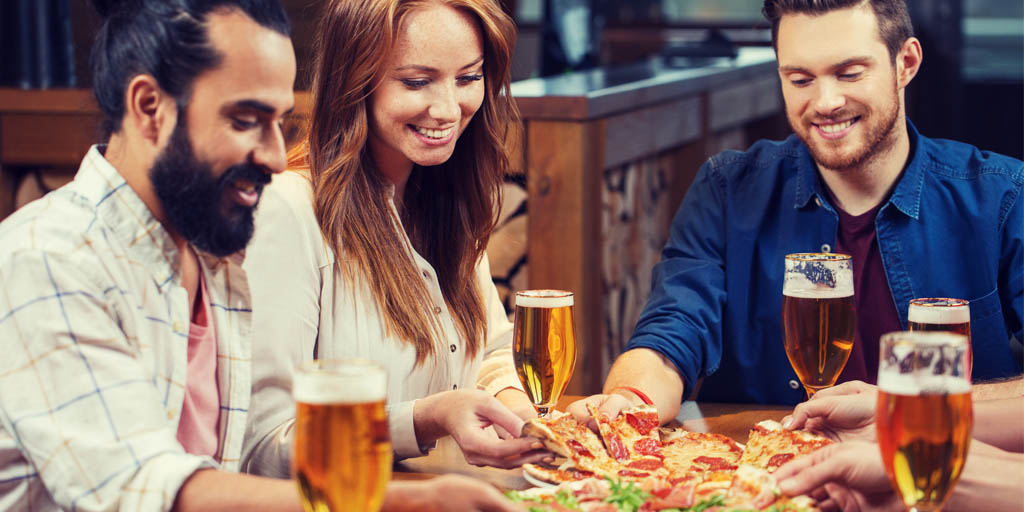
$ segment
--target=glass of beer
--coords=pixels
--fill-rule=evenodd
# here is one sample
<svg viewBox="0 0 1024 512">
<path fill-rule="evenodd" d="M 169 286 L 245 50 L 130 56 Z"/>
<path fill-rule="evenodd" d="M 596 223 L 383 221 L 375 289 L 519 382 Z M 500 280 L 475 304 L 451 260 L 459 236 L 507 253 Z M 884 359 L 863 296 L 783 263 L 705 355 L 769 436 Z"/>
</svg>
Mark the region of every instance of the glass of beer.
<svg viewBox="0 0 1024 512">
<path fill-rule="evenodd" d="M 971 335 L 969 301 L 961 299 L 949 298 L 918 298 L 910 301 L 908 315 L 908 331 L 941 331 L 958 333 L 967 337 L 968 344 L 967 353 L 967 373 L 969 378 L 972 370 Z"/>
<path fill-rule="evenodd" d="M 393 453 L 389 436 L 386 408 L 386 374 L 382 368 L 363 360 L 321 360 L 306 362 L 297 368 L 293 381 L 293 396 L 297 404 L 292 466 L 306 512 L 349 511 L 376 511 L 381 507 L 387 484 L 391 476 Z"/>
<path fill-rule="evenodd" d="M 575 296 L 571 292 L 555 290 L 527 290 L 516 292 L 513 343 L 513 359 L 518 376 L 540 416 L 545 416 L 562 395 L 572 375 L 576 358 L 576 347 L 573 310 Z"/>
<path fill-rule="evenodd" d="M 939 511 L 959 479 L 966 459 L 972 431 L 973 419 L 970 381 L 967 374 L 966 357 L 968 349 L 966 336 L 947 332 L 908 332 L 888 333 L 881 338 L 876 417 L 877 436 L 882 457 L 888 476 L 909 511 Z"/>
<path fill-rule="evenodd" d="M 817 391 L 834 385 L 847 362 L 854 343 L 856 320 L 852 271 L 852 260 L 849 255 L 828 253 L 799 253 L 786 255 L 782 313 L 784 345 L 788 358 L 810 397 Z"/>
</svg>

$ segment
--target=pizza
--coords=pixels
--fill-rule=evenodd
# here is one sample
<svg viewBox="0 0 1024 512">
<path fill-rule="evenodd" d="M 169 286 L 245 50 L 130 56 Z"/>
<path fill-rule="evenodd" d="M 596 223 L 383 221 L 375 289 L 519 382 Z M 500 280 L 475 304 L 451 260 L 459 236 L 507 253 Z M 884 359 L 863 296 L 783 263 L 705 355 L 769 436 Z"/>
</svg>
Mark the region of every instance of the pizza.
<svg viewBox="0 0 1024 512">
<path fill-rule="evenodd" d="M 582 480 L 564 482 L 555 487 L 538 487 L 523 491 L 507 491 L 505 496 L 528 507 L 529 511 L 640 512 L 668 511 L 677 512 L 749 512 L 768 510 L 775 512 L 812 512 L 817 510 L 814 500 L 805 496 L 789 498 L 780 494 L 773 476 L 764 469 L 742 464 L 729 478 L 729 484 L 724 491 L 712 494 L 701 494 L 699 483 L 672 484 L 652 476 L 637 482 L 590 477 Z"/>
<path fill-rule="evenodd" d="M 799 456 L 808 454 L 832 442 L 828 439 L 807 431 L 799 430 L 788 430 L 782 427 L 778 422 L 771 420 L 766 420 L 757 424 L 750 432 L 746 447 L 740 459 L 741 463 L 753 465 L 773 472 L 787 462 Z"/>
<path fill-rule="evenodd" d="M 531 492 L 540 495 L 541 510 L 591 510 L 615 512 L 620 509 L 604 507 L 609 494 L 589 505 L 591 496 L 619 489 L 634 489 L 644 498 L 629 498 L 636 505 L 643 503 L 646 508 L 622 509 L 651 511 L 701 506 L 700 510 L 724 504 L 735 510 L 761 510 L 771 507 L 777 511 L 814 510 L 814 501 L 808 497 L 786 498 L 778 492 L 772 472 L 786 462 L 831 443 L 828 439 L 805 431 L 788 431 L 773 421 L 759 422 L 750 432 L 747 446 L 720 434 L 691 432 L 680 429 L 659 428 L 657 411 L 650 404 L 624 409 L 614 420 L 593 408 L 587 408 L 597 424 L 599 433 L 594 432 L 569 414 L 553 411 L 549 417 L 528 420 L 523 435 L 537 437 L 553 452 L 566 458 L 556 467 L 534 464 L 525 464 L 522 470 L 535 479 L 560 485 L 553 490 Z M 585 508 L 566 508 L 562 501 L 569 501 L 566 492 L 577 498 L 586 494 L 588 498 L 576 504 Z M 561 501 L 554 501 L 558 492 L 564 492 Z"/>
</svg>

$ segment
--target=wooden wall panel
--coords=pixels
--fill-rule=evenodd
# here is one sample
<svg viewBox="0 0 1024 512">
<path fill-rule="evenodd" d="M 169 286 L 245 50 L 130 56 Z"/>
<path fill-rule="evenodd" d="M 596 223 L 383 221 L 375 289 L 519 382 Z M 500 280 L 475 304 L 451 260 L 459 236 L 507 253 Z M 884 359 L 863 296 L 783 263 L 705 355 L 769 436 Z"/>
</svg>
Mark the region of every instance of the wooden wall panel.
<svg viewBox="0 0 1024 512">
<path fill-rule="evenodd" d="M 576 371 L 566 393 L 576 394 L 589 393 L 600 389 L 603 378 L 600 366 L 602 331 L 602 294 L 600 278 L 600 180 L 603 167 L 600 156 L 604 154 L 605 126 L 601 121 L 588 123 L 549 121 L 529 121 L 527 127 L 527 182 L 528 186 L 530 287 L 564 289 L 574 292 L 577 347 Z"/>
</svg>

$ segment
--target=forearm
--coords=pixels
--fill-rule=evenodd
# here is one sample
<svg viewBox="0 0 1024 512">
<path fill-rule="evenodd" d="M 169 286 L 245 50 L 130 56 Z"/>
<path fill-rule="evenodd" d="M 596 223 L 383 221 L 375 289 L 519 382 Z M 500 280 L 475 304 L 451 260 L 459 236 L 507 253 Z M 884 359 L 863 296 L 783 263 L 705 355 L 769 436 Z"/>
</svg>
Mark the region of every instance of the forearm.
<svg viewBox="0 0 1024 512">
<path fill-rule="evenodd" d="M 634 387 L 646 394 L 658 409 L 661 422 L 664 423 L 673 419 L 677 415 L 683 395 L 683 382 L 673 363 L 656 351 L 644 348 L 638 348 L 623 353 L 613 365 L 605 382 L 604 394 L 619 393 L 635 402 L 636 396 L 627 390 L 615 389 L 621 386 Z"/>
<path fill-rule="evenodd" d="M 972 395 L 975 401 L 984 400 L 994 400 L 1018 397 L 1024 396 L 1024 376 L 1019 376 L 1004 380 L 975 383 L 972 386 Z"/>
<path fill-rule="evenodd" d="M 1020 487 L 1019 476 L 1024 474 L 1024 455 L 1003 453 L 996 455 L 990 450 L 976 450 L 972 445 L 961 477 L 944 509 L 949 510 L 1024 510 L 1024 487 Z"/>
<path fill-rule="evenodd" d="M 195 472 L 179 490 L 173 511 L 178 512 L 209 511 L 248 511 L 252 510 L 285 511 L 302 511 L 296 484 L 292 481 L 223 472 L 209 469 Z"/>
<path fill-rule="evenodd" d="M 1019 453 L 1024 452 L 1024 429 L 1020 428 L 1024 421 L 1024 397 L 1018 397 L 998 400 L 980 400 L 976 398 L 973 404 L 974 412 L 974 427 L 973 435 L 975 439 L 1007 451 Z"/>
</svg>

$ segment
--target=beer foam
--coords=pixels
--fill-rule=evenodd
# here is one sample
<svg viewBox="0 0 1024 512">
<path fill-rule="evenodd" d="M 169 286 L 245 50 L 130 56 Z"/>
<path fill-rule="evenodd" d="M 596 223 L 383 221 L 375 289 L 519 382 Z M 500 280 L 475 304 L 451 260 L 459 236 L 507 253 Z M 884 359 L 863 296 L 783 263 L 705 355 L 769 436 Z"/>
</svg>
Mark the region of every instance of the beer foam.
<svg viewBox="0 0 1024 512">
<path fill-rule="evenodd" d="M 908 321 L 911 322 L 927 324 L 958 324 L 970 322 L 970 314 L 968 305 L 946 307 L 936 306 L 925 306 L 910 304 L 908 315 Z"/>
<path fill-rule="evenodd" d="M 878 375 L 878 388 L 890 394 L 908 396 L 914 396 L 930 394 L 959 394 L 971 392 L 971 384 L 963 377 L 944 375 L 900 374 L 895 372 L 883 371 Z"/>
<path fill-rule="evenodd" d="M 846 298 L 854 295 L 852 285 L 848 287 L 826 288 L 810 288 L 788 289 L 784 290 L 784 295 L 789 297 L 811 299 L 831 299 Z"/>
<path fill-rule="evenodd" d="M 293 377 L 292 393 L 295 401 L 311 404 L 350 403 L 367 403 L 385 400 L 386 394 L 386 374 L 382 371 L 367 372 L 362 370 L 347 372 L 343 368 L 336 371 L 296 371 Z"/>
<path fill-rule="evenodd" d="M 517 292 L 516 297 L 515 305 L 523 307 L 546 308 L 556 308 L 573 306 L 574 302 L 574 295 L 570 292 L 558 290 L 529 290 Z"/>
</svg>

